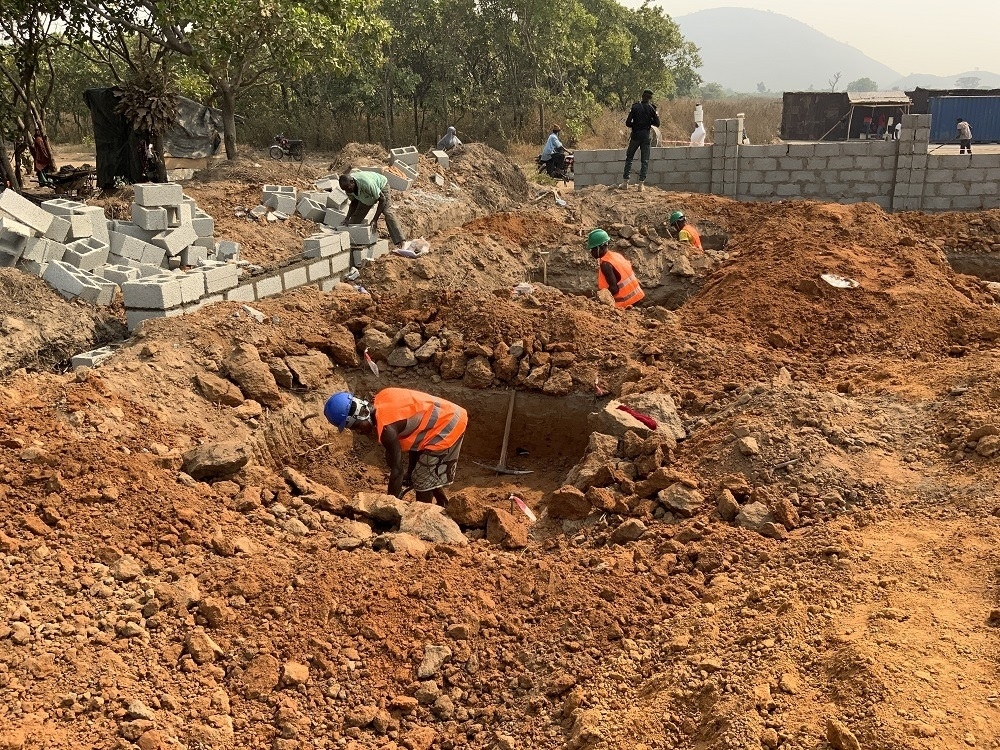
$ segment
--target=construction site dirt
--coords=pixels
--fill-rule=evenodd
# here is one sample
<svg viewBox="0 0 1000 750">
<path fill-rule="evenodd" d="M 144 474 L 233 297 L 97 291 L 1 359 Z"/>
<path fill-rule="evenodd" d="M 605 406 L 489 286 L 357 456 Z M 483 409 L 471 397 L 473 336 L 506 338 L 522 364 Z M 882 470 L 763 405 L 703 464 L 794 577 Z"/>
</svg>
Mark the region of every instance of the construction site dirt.
<svg viewBox="0 0 1000 750">
<path fill-rule="evenodd" d="M 741 203 L 709 195 L 590 188 L 553 194 L 497 152 L 475 145 L 453 154 L 447 170 L 421 155 L 419 180 L 394 200 L 408 236 L 426 238 L 431 252 L 417 259 L 391 254 L 364 265 L 353 284 L 303 288 L 251 303 L 219 302 L 182 317 L 148 320 L 129 335 L 120 302 L 103 309 L 69 301 L 18 269 L 0 272 L 0 748 L 180 748 L 445 750 L 484 748 L 769 750 L 1000 748 L 999 666 L 1000 288 L 991 275 L 1000 245 L 1000 212 L 889 215 L 873 204 Z M 457 477 L 444 509 L 384 495 L 388 473 L 382 448 L 369 437 L 338 431 L 322 417 L 325 398 L 343 388 L 367 397 L 388 385 L 433 392 L 465 407 L 471 417 Z M 297 253 L 316 225 L 298 217 L 272 223 L 245 218 L 265 182 L 308 187 L 329 168 L 241 161 L 185 184 L 184 191 L 215 219 L 216 235 L 242 243 L 245 258 L 266 268 Z M 594 295 L 597 269 L 583 242 L 599 225 L 633 264 L 650 304 L 625 312 Z M 703 231 L 703 254 L 675 240 L 666 219 L 679 208 Z M 496 474 L 511 389 L 517 391 L 506 463 L 531 474 Z M 96 368 L 70 368 L 71 355 L 112 342 L 116 354 Z M 385 152 L 351 145 L 330 166 L 384 163 Z M 119 219 L 132 201 L 125 193 L 91 201 Z M 655 418 L 655 430 L 616 408 L 621 403 Z"/>
</svg>

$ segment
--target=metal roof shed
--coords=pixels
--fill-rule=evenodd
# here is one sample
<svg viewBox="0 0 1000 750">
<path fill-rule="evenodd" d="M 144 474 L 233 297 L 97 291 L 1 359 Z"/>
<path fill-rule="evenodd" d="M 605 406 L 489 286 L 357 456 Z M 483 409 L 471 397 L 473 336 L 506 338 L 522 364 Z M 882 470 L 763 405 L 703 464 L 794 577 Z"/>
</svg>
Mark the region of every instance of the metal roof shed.
<svg viewBox="0 0 1000 750">
<path fill-rule="evenodd" d="M 888 91 L 884 92 L 847 92 L 850 109 L 847 128 L 848 139 L 877 137 L 881 136 L 880 130 L 884 132 L 890 120 L 894 123 L 898 123 L 903 114 L 909 113 L 912 102 L 904 91 Z"/>
<path fill-rule="evenodd" d="M 881 92 L 784 92 L 783 99 L 781 137 L 785 140 L 832 141 L 869 136 L 869 130 L 877 131 L 879 118 L 885 116 L 884 127 L 888 127 L 889 118 L 897 123 L 902 115 L 910 111 L 911 102 L 904 92 L 897 91 Z"/>
</svg>

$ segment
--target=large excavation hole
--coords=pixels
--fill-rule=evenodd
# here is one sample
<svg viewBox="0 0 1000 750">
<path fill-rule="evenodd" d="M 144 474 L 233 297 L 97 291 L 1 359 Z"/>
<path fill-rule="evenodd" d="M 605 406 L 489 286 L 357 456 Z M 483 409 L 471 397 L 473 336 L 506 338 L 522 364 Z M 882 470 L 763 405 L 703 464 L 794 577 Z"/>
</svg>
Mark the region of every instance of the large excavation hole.
<svg viewBox="0 0 1000 750">
<path fill-rule="evenodd" d="M 948 253 L 947 258 L 953 270 L 959 273 L 976 276 L 984 281 L 993 282 L 1000 282 L 1000 254 L 992 253 Z"/>
</svg>

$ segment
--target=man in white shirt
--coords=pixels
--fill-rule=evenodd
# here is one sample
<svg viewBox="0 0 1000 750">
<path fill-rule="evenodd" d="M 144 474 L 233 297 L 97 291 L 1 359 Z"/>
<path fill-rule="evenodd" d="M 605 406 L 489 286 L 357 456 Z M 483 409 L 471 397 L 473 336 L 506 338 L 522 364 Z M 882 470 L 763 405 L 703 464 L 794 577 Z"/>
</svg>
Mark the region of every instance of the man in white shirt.
<svg viewBox="0 0 1000 750">
<path fill-rule="evenodd" d="M 971 126 L 963 118 L 958 118 L 957 123 L 957 138 L 960 143 L 960 154 L 967 153 L 971 155 L 972 135 Z"/>
</svg>

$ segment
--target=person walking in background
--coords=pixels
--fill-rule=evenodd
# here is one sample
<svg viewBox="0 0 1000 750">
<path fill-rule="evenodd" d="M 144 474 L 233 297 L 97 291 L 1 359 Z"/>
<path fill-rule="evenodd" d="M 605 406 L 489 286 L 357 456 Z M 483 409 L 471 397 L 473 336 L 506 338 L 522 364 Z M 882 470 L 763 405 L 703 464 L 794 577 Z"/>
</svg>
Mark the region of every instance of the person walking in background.
<svg viewBox="0 0 1000 750">
<path fill-rule="evenodd" d="M 960 144 L 959 154 L 965 153 L 972 154 L 971 148 L 972 142 L 972 130 L 970 124 L 962 118 L 958 118 L 957 123 L 957 138 Z"/>
<path fill-rule="evenodd" d="M 654 92 L 647 87 L 642 93 L 640 102 L 633 103 L 625 123 L 631 130 L 630 138 L 627 150 L 622 183 L 620 187 L 624 190 L 628 188 L 632 165 L 636 152 L 640 151 L 641 162 L 638 188 L 640 192 L 644 190 L 644 183 L 647 177 L 650 154 L 650 131 L 653 126 L 659 126 L 660 122 L 655 105 L 650 102 Z"/>
<path fill-rule="evenodd" d="M 54 169 L 54 160 L 46 140 L 40 128 L 36 128 L 33 141 L 29 146 L 29 150 L 33 158 L 36 175 L 40 186 L 50 186 L 52 182 L 48 175 Z"/>
<path fill-rule="evenodd" d="M 463 145 L 461 140 L 457 136 L 457 132 L 455 126 L 449 126 L 446 133 L 437 144 L 437 149 L 440 150 L 448 151 L 456 147 Z"/>
</svg>

